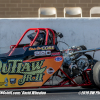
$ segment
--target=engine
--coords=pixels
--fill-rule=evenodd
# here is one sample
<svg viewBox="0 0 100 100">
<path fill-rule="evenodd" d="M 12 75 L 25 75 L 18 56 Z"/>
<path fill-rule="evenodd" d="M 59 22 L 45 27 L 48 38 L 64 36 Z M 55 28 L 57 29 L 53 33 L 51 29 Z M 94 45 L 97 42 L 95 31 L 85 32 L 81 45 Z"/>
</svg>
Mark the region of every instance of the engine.
<svg viewBox="0 0 100 100">
<path fill-rule="evenodd" d="M 82 72 L 82 71 L 86 70 L 89 66 L 89 62 L 87 57 L 82 55 L 85 55 L 83 53 L 79 53 L 72 56 L 69 55 L 77 51 L 86 50 L 86 47 L 82 45 L 83 46 L 76 46 L 78 47 L 74 46 L 65 51 L 64 53 L 65 57 L 64 55 L 63 69 L 65 73 L 66 73 L 71 77 L 73 77 L 81 74 Z"/>
</svg>

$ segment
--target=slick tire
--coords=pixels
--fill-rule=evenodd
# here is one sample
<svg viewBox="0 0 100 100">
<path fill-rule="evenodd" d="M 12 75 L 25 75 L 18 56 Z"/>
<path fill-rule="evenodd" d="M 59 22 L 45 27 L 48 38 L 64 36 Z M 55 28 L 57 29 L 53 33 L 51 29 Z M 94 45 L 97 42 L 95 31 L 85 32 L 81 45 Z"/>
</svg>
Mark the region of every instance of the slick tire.
<svg viewBox="0 0 100 100">
<path fill-rule="evenodd" d="M 96 86 L 100 89 L 100 62 L 98 62 L 94 65 L 93 70 L 93 80 Z"/>
</svg>

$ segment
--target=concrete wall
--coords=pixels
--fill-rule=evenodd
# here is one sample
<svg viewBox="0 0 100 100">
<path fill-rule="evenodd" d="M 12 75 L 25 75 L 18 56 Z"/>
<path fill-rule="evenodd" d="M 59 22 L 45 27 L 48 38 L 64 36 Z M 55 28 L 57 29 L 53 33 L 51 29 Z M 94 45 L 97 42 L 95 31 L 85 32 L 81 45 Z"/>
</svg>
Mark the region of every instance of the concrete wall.
<svg viewBox="0 0 100 100">
<path fill-rule="evenodd" d="M 100 47 L 100 18 L 91 18 L 93 19 L 87 18 L 70 18 L 72 19 L 65 18 L 67 19 L 61 18 L 43 19 L 35 18 L 31 19 L 25 18 L 27 19 L 23 19 L 19 18 L 21 19 L 0 19 L 0 53 L 4 52 L 9 50 L 9 46 L 12 44 L 16 44 L 16 43 L 19 39 L 22 34 L 29 28 L 50 28 L 56 30 L 58 32 L 62 32 L 64 36 L 60 41 L 63 41 L 67 43 L 71 46 L 76 45 L 85 45 L 88 49 L 93 48 L 95 48 Z M 61 43 L 57 45 L 59 45 L 60 49 L 65 49 L 68 47 L 65 44 Z M 100 51 L 98 51 L 95 56 L 99 61 L 100 59 Z"/>
</svg>

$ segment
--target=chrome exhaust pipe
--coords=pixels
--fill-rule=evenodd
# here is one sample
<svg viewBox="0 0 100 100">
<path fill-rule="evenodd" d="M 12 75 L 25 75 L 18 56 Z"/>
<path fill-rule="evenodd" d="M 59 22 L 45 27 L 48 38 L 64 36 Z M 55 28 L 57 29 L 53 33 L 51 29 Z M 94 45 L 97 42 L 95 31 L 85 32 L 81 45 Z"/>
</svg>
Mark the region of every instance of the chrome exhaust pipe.
<svg viewBox="0 0 100 100">
<path fill-rule="evenodd" d="M 76 54 L 79 53 L 89 52 L 94 51 L 99 51 L 100 50 L 100 46 L 99 48 L 91 49 L 79 51 L 75 52 L 69 55 L 71 56 Z"/>
</svg>

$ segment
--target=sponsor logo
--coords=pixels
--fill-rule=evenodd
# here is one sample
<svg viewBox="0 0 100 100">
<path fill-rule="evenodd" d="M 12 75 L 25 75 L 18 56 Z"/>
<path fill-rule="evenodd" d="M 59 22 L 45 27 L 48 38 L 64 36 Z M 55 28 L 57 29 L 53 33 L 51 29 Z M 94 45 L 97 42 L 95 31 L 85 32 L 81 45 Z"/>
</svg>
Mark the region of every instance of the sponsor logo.
<svg viewBox="0 0 100 100">
<path fill-rule="evenodd" d="M 33 48 L 31 47 L 30 46 L 29 51 L 38 50 L 54 50 L 54 46 L 42 46 L 44 47 L 40 47 L 34 48 L 36 47 Z"/>
<path fill-rule="evenodd" d="M 62 57 L 57 57 L 56 56 L 55 61 L 59 62 L 62 61 Z"/>
<path fill-rule="evenodd" d="M 50 56 L 55 56 L 60 55 L 60 52 L 55 52 L 50 54 L 52 55 Z"/>
<path fill-rule="evenodd" d="M 47 73 L 49 74 L 53 74 L 54 73 L 54 69 L 51 67 L 47 69 Z"/>
<path fill-rule="evenodd" d="M 50 56 L 51 55 L 51 51 L 35 51 L 34 54 L 36 56 Z"/>
<path fill-rule="evenodd" d="M 10 82 L 11 84 L 15 84 L 16 82 L 16 78 L 10 78 Z"/>
<path fill-rule="evenodd" d="M 42 82 L 43 80 L 44 71 L 46 70 L 46 66 L 45 66 L 41 68 L 41 67 L 43 64 L 45 60 L 41 60 L 36 62 L 25 62 L 24 64 L 23 60 L 8 60 L 7 63 L 2 63 L 4 62 L 0 61 L 0 71 L 1 69 L 0 73 L 3 75 L 7 75 L 5 74 L 11 75 L 15 75 L 16 74 L 24 76 L 22 78 L 18 80 L 18 84 L 21 85 L 22 85 L 26 82 Z M 9 79 L 5 78 L 5 82 L 6 82 L 5 86 L 9 85 L 8 84 L 8 80 Z M 11 83 L 13 81 L 14 83 L 15 79 L 12 80 L 11 78 Z"/>
<path fill-rule="evenodd" d="M 5 80 L 5 84 L 3 85 L 8 86 L 8 80 L 6 76 Z"/>
</svg>

